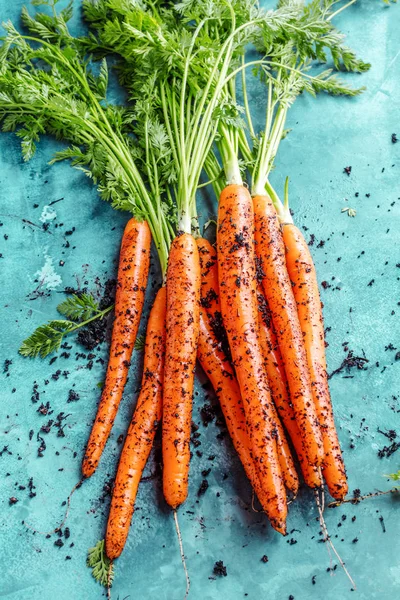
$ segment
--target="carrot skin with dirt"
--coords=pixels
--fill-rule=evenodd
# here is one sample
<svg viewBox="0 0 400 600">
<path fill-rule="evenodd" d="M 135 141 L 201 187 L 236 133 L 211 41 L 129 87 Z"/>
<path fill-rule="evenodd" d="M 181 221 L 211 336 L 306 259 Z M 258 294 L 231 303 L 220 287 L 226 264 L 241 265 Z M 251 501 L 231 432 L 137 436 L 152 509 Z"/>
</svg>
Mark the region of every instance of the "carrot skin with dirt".
<svg viewBox="0 0 400 600">
<path fill-rule="evenodd" d="M 143 375 L 140 392 L 121 454 L 113 490 L 105 541 L 107 557 L 111 560 L 116 559 L 122 552 L 128 535 L 139 483 L 153 444 L 155 434 L 162 416 L 162 396 L 164 369 L 165 343 L 166 291 L 166 287 L 161 287 L 157 294 L 150 313 L 147 328 L 144 355 Z"/>
<path fill-rule="evenodd" d="M 126 225 L 122 240 L 119 261 L 115 302 L 115 315 L 106 378 L 97 413 L 90 435 L 82 465 L 82 473 L 85 478 L 89 477 L 95 472 L 112 427 L 120 403 L 127 378 L 130 361 L 139 325 L 143 307 L 150 263 L 151 232 L 148 225 L 145 221 L 139 222 L 132 218 Z"/>
<path fill-rule="evenodd" d="M 196 240 L 199 250 L 201 273 L 200 329 L 198 352 L 198 359 L 203 369 L 208 376 L 219 399 L 231 438 L 248 477 L 264 509 L 267 507 L 268 499 L 261 487 L 259 480 L 255 472 L 255 466 L 251 454 L 242 399 L 234 371 L 225 352 L 225 339 L 221 344 L 220 309 L 218 282 L 217 255 L 215 250 L 207 240 L 200 238 Z M 291 454 L 278 418 L 276 416 L 277 424 L 278 440 L 277 450 L 280 464 L 286 487 L 296 494 L 298 490 L 298 480 Z"/>
<path fill-rule="evenodd" d="M 345 469 L 334 421 L 326 368 L 324 327 L 322 309 L 315 268 L 308 246 L 300 230 L 294 224 L 284 224 L 283 229 L 283 238 L 285 243 L 287 268 L 293 285 L 293 291 L 297 306 L 312 383 L 312 392 L 321 429 L 325 453 L 322 468 L 323 474 L 331 496 L 338 500 L 343 499 L 347 493 L 348 489 Z"/>
<path fill-rule="evenodd" d="M 176 237 L 172 243 L 169 258 L 167 276 L 166 352 L 164 378 L 162 446 L 163 458 L 163 491 L 166 502 L 175 509 L 186 500 L 188 489 L 192 403 L 195 368 L 199 330 L 200 274 L 199 256 L 195 239 L 190 234 L 182 233 Z"/>
<path fill-rule="evenodd" d="M 305 455 L 298 425 L 297 425 L 292 404 L 291 404 L 283 361 L 280 352 L 269 309 L 261 288 L 258 288 L 259 328 L 261 346 L 263 350 L 267 374 L 273 401 L 284 426 L 293 445 L 297 455 L 305 482 L 310 488 L 318 488 L 322 486 L 322 481 L 319 469 L 310 465 L 309 464 Z"/>
<path fill-rule="evenodd" d="M 210 318 L 221 311 L 219 296 L 218 269 L 218 265 L 217 252 L 210 242 L 204 238 L 198 238 L 196 241 L 198 247 L 201 276 L 201 294 L 200 303 L 205 309 Z"/>
<path fill-rule="evenodd" d="M 198 238 L 196 242 L 198 246 L 201 276 L 200 308 L 204 309 L 201 313 L 206 316 L 213 333 L 213 339 L 217 340 L 218 345 L 222 352 L 225 356 L 226 362 L 231 363 L 232 359 L 227 336 L 222 317 L 219 292 L 218 271 L 218 264 L 217 251 L 206 238 Z"/>
<path fill-rule="evenodd" d="M 267 513 L 273 528 L 285 534 L 287 510 L 286 493 L 279 463 L 275 436 L 276 428 L 272 403 L 259 340 L 257 308 L 255 262 L 253 238 L 254 230 L 253 205 L 248 189 L 240 185 L 229 185 L 222 191 L 219 203 L 217 241 L 218 247 L 218 267 L 219 289 L 222 315 L 230 346 L 233 362 L 243 401 L 252 454 L 260 484 L 269 498 Z"/>
<path fill-rule="evenodd" d="M 200 307 L 200 331 L 198 349 L 198 359 L 201 366 L 208 377 L 219 400 L 229 433 L 236 451 L 241 461 L 247 476 L 264 510 L 267 510 L 269 498 L 261 487 L 252 457 L 247 432 L 245 415 L 239 387 L 233 370 L 220 345 L 210 324 L 205 309 Z"/>
<path fill-rule="evenodd" d="M 241 461 L 247 476 L 264 510 L 268 507 L 268 497 L 264 492 L 260 484 L 252 457 L 247 431 L 245 413 L 238 383 L 226 351 L 225 331 L 221 325 L 221 311 L 219 298 L 217 256 L 216 251 L 210 243 L 203 238 L 197 238 L 197 244 L 199 250 L 201 273 L 200 328 L 197 358 L 200 364 L 210 381 L 219 400 L 229 433 L 236 451 Z"/>
<path fill-rule="evenodd" d="M 277 453 L 282 476 L 286 488 L 291 491 L 294 496 L 297 496 L 299 485 L 299 481 L 292 455 L 283 427 L 274 405 L 272 407 L 272 415 L 276 426 L 275 429 L 275 433 L 277 448 Z"/>
<path fill-rule="evenodd" d="M 285 250 L 280 226 L 277 214 L 272 202 L 268 196 L 258 196 L 253 196 L 254 208 L 256 252 L 261 268 L 264 294 L 269 306 L 283 361 L 291 398 L 305 453 L 309 464 L 316 467 L 322 464 L 324 453 L 320 429 L 311 389 L 311 382 L 298 314 L 290 280 L 286 267 Z"/>
</svg>

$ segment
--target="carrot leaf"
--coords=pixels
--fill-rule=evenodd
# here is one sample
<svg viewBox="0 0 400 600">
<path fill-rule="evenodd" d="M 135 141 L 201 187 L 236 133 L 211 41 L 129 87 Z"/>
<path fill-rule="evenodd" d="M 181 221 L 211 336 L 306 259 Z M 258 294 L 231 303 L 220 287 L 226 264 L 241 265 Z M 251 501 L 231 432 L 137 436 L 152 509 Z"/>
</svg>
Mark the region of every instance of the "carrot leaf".
<svg viewBox="0 0 400 600">
<path fill-rule="evenodd" d="M 35 5 L 51 7 L 49 11 L 32 15 L 25 8 L 22 13 L 23 24 L 29 31 L 29 35 L 21 35 L 10 21 L 4 24 L 6 35 L 0 48 L 0 121 L 5 131 L 14 131 L 21 140 L 23 158 L 27 161 L 31 159 L 42 136 L 49 134 L 70 144 L 68 149 L 57 153 L 52 162 L 69 159 L 75 167 L 92 179 L 103 199 L 111 203 L 115 209 L 130 211 L 136 218 L 148 221 L 155 244 L 158 250 L 163 272 L 166 268 L 169 245 L 175 222 L 173 202 L 167 197 L 166 188 L 172 181 L 170 149 L 167 145 L 168 139 L 160 122 L 147 122 L 146 134 L 133 122 L 137 120 L 131 107 L 118 106 L 106 100 L 109 78 L 106 59 L 102 60 L 99 67 L 93 65 L 88 54 L 89 46 L 81 39 L 72 37 L 67 25 L 72 13 L 72 3 L 57 13 L 58 0 L 36 0 Z"/>
<path fill-rule="evenodd" d="M 98 304 L 92 295 L 84 293 L 79 295 L 73 294 L 57 306 L 57 309 L 60 314 L 74 321 L 83 321 L 88 319 L 98 312 L 99 312 L 99 308 Z"/>
<path fill-rule="evenodd" d="M 138 351 L 143 351 L 145 347 L 145 344 L 146 340 L 145 335 L 141 334 L 143 335 L 138 335 L 135 342 L 134 349 Z"/>
<path fill-rule="evenodd" d="M 104 309 L 100 309 L 94 298 L 89 294 L 82 294 L 81 296 L 73 295 L 62 303 L 57 307 L 58 311 L 68 319 L 51 320 L 46 324 L 40 326 L 26 339 L 22 342 L 19 352 L 22 356 L 32 358 L 39 356 L 43 358 L 58 350 L 65 336 L 87 325 L 97 319 L 102 319 L 112 310 L 114 305 L 112 305 Z"/>
<path fill-rule="evenodd" d="M 76 325 L 74 322 L 65 320 L 53 320 L 44 325 L 39 326 L 29 337 L 22 342 L 19 352 L 22 356 L 31 358 L 39 356 L 43 358 L 53 352 L 58 350 L 65 335 L 75 329 Z"/>
<path fill-rule="evenodd" d="M 105 544 L 104 539 L 99 541 L 96 545 L 88 550 L 87 564 L 92 570 L 92 575 L 96 581 L 105 587 L 111 587 L 114 576 L 114 569 L 112 563 L 105 553 Z"/>
<path fill-rule="evenodd" d="M 400 481 L 400 470 L 395 473 L 389 474 L 384 476 L 394 481 Z"/>
</svg>

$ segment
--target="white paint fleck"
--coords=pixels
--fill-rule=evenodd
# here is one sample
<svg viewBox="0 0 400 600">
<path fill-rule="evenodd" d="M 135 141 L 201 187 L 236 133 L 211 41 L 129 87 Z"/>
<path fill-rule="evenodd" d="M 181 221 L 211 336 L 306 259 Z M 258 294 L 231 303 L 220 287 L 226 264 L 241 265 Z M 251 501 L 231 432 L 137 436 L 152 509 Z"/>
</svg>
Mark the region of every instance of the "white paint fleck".
<svg viewBox="0 0 400 600">
<path fill-rule="evenodd" d="M 55 219 L 57 215 L 56 211 L 49 206 L 50 205 L 45 205 L 43 208 L 40 218 L 40 222 L 44 223 Z"/>
<path fill-rule="evenodd" d="M 56 273 L 53 264 L 53 258 L 46 254 L 47 248 L 44 251 L 45 262 L 41 269 L 38 270 L 34 275 L 34 276 L 39 282 L 42 286 L 48 288 L 46 289 L 52 290 L 59 286 L 62 282 L 62 279 L 60 275 Z"/>
</svg>

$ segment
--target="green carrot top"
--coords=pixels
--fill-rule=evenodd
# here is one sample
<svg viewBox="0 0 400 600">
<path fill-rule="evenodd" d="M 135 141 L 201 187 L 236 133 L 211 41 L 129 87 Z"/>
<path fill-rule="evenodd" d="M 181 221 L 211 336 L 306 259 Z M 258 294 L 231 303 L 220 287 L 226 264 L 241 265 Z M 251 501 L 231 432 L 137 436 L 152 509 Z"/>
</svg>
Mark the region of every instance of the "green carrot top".
<svg viewBox="0 0 400 600">
<path fill-rule="evenodd" d="M 224 91 L 233 118 L 219 121 L 218 151 L 228 182 L 241 182 L 240 172 L 247 167 L 252 177 L 252 194 L 264 194 L 270 172 L 281 140 L 286 135 L 285 124 L 288 109 L 302 92 L 307 92 L 314 96 L 321 92 L 337 95 L 356 96 L 364 89 L 351 87 L 339 77 L 335 71 L 343 70 L 361 72 L 368 70 L 370 65 L 357 58 L 355 54 L 344 42 L 344 36 L 333 26 L 332 18 L 348 5 L 337 8 L 338 0 L 314 0 L 307 4 L 299 0 L 281 0 L 278 5 L 279 11 L 290 8 L 296 11 L 283 29 L 278 29 L 272 38 L 266 35 L 266 27 L 257 27 L 251 34 L 252 48 L 241 47 L 242 53 L 237 52 L 236 63 Z M 246 72 L 251 68 L 263 87 L 257 98 L 257 109 L 262 101 L 265 106 L 265 123 L 258 132 L 254 125 L 248 97 Z M 206 169 L 216 188 L 221 186 L 221 178 L 215 183 L 219 170 L 219 161 L 212 149 L 212 156 L 207 158 Z M 331 60 L 331 68 L 321 70 L 318 66 Z M 258 51 L 258 60 L 249 60 L 249 54 Z M 241 97 L 243 106 L 236 100 Z"/>
<path fill-rule="evenodd" d="M 221 140 L 219 148 L 227 169 L 227 181 L 241 182 L 241 175 L 237 163 L 238 141 L 235 128 L 242 125 L 234 91 L 234 77 L 241 69 L 241 58 L 244 54 L 246 44 L 255 41 L 260 34 L 272 47 L 286 36 L 285 32 L 298 17 L 300 9 L 292 3 L 284 3 L 276 11 L 262 11 L 257 2 L 246 0 L 235 0 L 229 3 L 221 0 L 187 0 L 166 9 L 163 2 L 122 3 L 118 0 L 84 0 L 84 14 L 96 34 L 89 35 L 84 42 L 90 50 L 98 54 L 115 52 L 123 58 L 120 67 L 122 83 L 126 86 L 132 99 L 142 103 L 143 111 L 157 115 L 167 131 L 172 155 L 171 186 L 178 208 L 178 228 L 187 232 L 196 227 L 196 211 L 195 198 L 200 176 L 216 136 Z"/>
<path fill-rule="evenodd" d="M 169 175 L 170 148 L 163 143 L 164 132 L 160 123 L 143 120 L 136 130 L 134 124 L 136 116 L 132 109 L 113 105 L 107 101 L 108 75 L 107 63 L 103 59 L 97 72 L 91 67 L 85 48 L 68 30 L 67 21 L 71 16 L 70 9 L 56 13 L 54 0 L 50 1 L 54 14 L 38 13 L 32 18 L 24 8 L 22 15 L 23 23 L 31 31 L 29 35 L 21 35 L 9 21 L 4 25 L 7 33 L 0 48 L 0 115 L 3 131 L 15 131 L 20 138 L 24 160 L 29 160 L 33 155 L 41 135 L 48 134 L 71 143 L 70 147 L 57 153 L 51 162 L 68 159 L 94 181 L 103 199 L 111 202 L 113 208 L 130 211 L 138 220 L 147 219 L 160 258 L 161 268 L 165 272 L 175 217 L 173 206 L 164 191 Z"/>
</svg>

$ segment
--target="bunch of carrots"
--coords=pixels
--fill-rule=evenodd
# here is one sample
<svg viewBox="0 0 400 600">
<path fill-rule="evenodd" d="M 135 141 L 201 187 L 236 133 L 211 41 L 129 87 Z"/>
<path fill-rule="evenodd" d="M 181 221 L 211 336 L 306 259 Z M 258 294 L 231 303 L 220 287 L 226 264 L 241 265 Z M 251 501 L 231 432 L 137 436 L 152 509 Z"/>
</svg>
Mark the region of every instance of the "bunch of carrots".
<svg viewBox="0 0 400 600">
<path fill-rule="evenodd" d="M 281 0 L 276 11 L 264 11 L 249 1 L 187 2 L 165 8 L 164 2 L 122 3 L 112 0 L 84 0 L 83 5 L 90 32 L 85 38 L 74 38 L 67 28 L 67 12 L 49 14 L 23 15 L 30 34 L 21 36 L 10 23 L 1 51 L 0 114 L 5 130 L 17 129 L 25 147 L 44 133 L 55 134 L 73 144 L 56 158 L 69 158 L 95 180 L 103 197 L 117 207 L 134 212 L 122 235 L 110 352 L 104 387 L 81 466 L 84 480 L 95 473 L 119 408 L 140 323 L 148 277 L 152 238 L 159 254 L 163 278 L 148 318 L 141 388 L 120 457 L 106 530 L 105 551 L 111 562 L 121 554 L 129 532 L 138 488 L 158 428 L 162 423 L 163 493 L 174 514 L 188 496 L 192 402 L 196 360 L 209 377 L 220 403 L 231 439 L 260 503 L 273 528 L 285 536 L 288 502 L 299 490 L 296 457 L 306 484 L 316 491 L 325 483 L 333 499 L 342 501 L 347 492 L 346 474 L 334 421 L 326 369 L 324 327 L 316 273 L 310 251 L 289 210 L 287 186 L 283 204 L 268 180 L 280 142 L 284 137 L 287 110 L 301 92 L 355 95 L 361 91 L 350 88 L 330 70 L 312 72 L 313 61 L 326 62 L 329 51 L 336 69 L 364 72 L 369 66 L 356 58 L 332 23 L 337 2 L 313 0 L 310 4 Z M 218 197 L 217 238 L 214 246 L 200 235 L 195 198 L 204 172 Z M 89 51 L 97 57 L 117 53 L 122 84 L 127 88 L 131 105 L 126 109 L 106 103 L 108 74 L 104 57 L 99 77 L 91 72 L 86 59 Z M 246 86 L 246 68 L 252 67 L 266 105 L 266 123 L 261 133 L 254 129 Z M 246 60 L 249 43 L 259 51 L 258 60 Z"/>
</svg>

